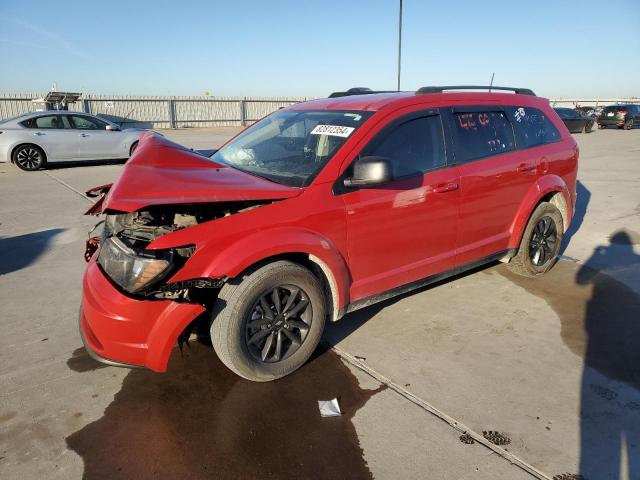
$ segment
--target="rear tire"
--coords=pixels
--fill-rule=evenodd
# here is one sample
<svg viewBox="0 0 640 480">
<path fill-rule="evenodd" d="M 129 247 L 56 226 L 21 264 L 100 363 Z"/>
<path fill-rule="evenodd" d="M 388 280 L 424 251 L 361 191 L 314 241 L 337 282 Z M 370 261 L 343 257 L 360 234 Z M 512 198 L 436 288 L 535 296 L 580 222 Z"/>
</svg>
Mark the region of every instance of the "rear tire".
<svg viewBox="0 0 640 480">
<path fill-rule="evenodd" d="M 46 156 L 43 150 L 38 146 L 31 144 L 24 144 L 26 145 L 21 145 L 15 149 L 12 155 L 12 161 L 19 169 L 26 171 L 34 171 L 44 167 L 46 164 Z"/>
<path fill-rule="evenodd" d="M 321 283 L 308 269 L 290 261 L 276 261 L 248 272 L 238 279 L 231 280 L 222 287 L 212 314 L 211 338 L 215 351 L 222 362 L 235 373 L 248 380 L 259 382 L 271 381 L 288 375 L 302 366 L 316 349 L 324 329 L 325 317 L 325 299 Z"/>
<path fill-rule="evenodd" d="M 555 263 L 560 250 L 564 229 L 562 216 L 557 207 L 547 202 L 543 202 L 534 210 L 524 231 L 519 248 L 516 254 L 506 266 L 513 272 L 526 277 L 534 277 L 542 275 L 551 269 Z"/>
<path fill-rule="evenodd" d="M 624 124 L 622 128 L 625 130 L 629 130 L 632 128 L 633 124 L 633 120 L 632 119 L 628 119 Z"/>
</svg>

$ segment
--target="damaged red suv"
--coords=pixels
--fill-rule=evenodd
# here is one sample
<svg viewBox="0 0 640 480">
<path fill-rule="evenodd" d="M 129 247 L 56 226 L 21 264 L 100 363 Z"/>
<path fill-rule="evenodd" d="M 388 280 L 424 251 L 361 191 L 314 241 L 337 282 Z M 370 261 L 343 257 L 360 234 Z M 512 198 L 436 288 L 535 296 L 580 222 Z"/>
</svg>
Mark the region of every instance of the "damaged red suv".
<svg viewBox="0 0 640 480">
<path fill-rule="evenodd" d="M 275 112 L 240 133 L 208 158 L 151 133 L 146 134 L 115 184 L 94 189 L 91 194 L 103 196 L 91 210 L 106 215 L 101 237 L 90 240 L 80 316 L 80 331 L 87 349 L 95 358 L 113 365 L 141 366 L 164 372 L 174 345 L 199 326 L 208 329 L 216 353 L 227 367 L 248 380 L 269 381 L 289 374 L 304 364 L 319 343 L 326 321 L 336 321 L 348 312 L 489 262 L 503 260 L 516 273 L 537 277 L 551 268 L 558 254 L 562 238 L 572 219 L 576 199 L 577 145 L 547 101 L 527 89 L 472 87 L 426 87 L 411 93 L 342 92 L 338 97 L 301 103 Z"/>
</svg>

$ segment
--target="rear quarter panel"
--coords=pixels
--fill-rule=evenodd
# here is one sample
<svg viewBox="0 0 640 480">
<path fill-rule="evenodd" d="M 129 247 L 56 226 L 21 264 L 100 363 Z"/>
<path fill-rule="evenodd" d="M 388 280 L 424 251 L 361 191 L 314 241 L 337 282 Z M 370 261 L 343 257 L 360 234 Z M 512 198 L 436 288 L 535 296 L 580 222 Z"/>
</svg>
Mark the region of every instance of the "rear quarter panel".
<svg viewBox="0 0 640 480">
<path fill-rule="evenodd" d="M 579 150 L 576 142 L 569 132 L 563 121 L 551 107 L 541 108 L 561 134 L 561 141 L 537 147 L 529 150 L 539 150 L 542 159 L 538 166 L 538 177 L 522 200 L 520 207 L 511 227 L 511 237 L 508 248 L 518 248 L 525 227 L 531 214 L 541 200 L 546 196 L 555 192 L 561 192 L 566 206 L 564 231 L 568 229 L 572 219 L 576 200 L 576 187 Z"/>
</svg>

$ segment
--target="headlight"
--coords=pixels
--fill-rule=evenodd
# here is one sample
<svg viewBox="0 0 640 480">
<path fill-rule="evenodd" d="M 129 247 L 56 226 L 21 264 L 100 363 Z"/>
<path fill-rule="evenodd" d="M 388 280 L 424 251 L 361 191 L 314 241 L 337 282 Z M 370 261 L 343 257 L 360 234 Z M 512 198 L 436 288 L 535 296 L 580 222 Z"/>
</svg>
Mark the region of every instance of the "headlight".
<svg viewBox="0 0 640 480">
<path fill-rule="evenodd" d="M 168 271 L 171 265 L 168 260 L 155 258 L 151 255 L 147 257 L 141 256 L 127 246 L 121 241 L 115 237 L 111 237 L 102 242 L 98 258 L 98 262 L 110 278 L 125 290 L 131 293 L 136 293 L 163 277 Z"/>
</svg>

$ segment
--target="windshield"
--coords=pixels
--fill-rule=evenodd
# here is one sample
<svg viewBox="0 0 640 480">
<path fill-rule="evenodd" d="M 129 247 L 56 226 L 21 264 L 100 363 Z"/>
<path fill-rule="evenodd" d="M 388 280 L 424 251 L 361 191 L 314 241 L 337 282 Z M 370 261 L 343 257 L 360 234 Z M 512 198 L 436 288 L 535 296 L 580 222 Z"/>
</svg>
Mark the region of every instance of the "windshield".
<svg viewBox="0 0 640 480">
<path fill-rule="evenodd" d="M 371 116 L 374 112 L 324 110 L 320 111 L 300 110 L 283 110 L 274 113 L 247 129 L 210 157 L 215 161 L 230 165 L 240 170 L 283 184 L 296 187 L 309 185 L 314 178 L 352 134 Z"/>
</svg>

